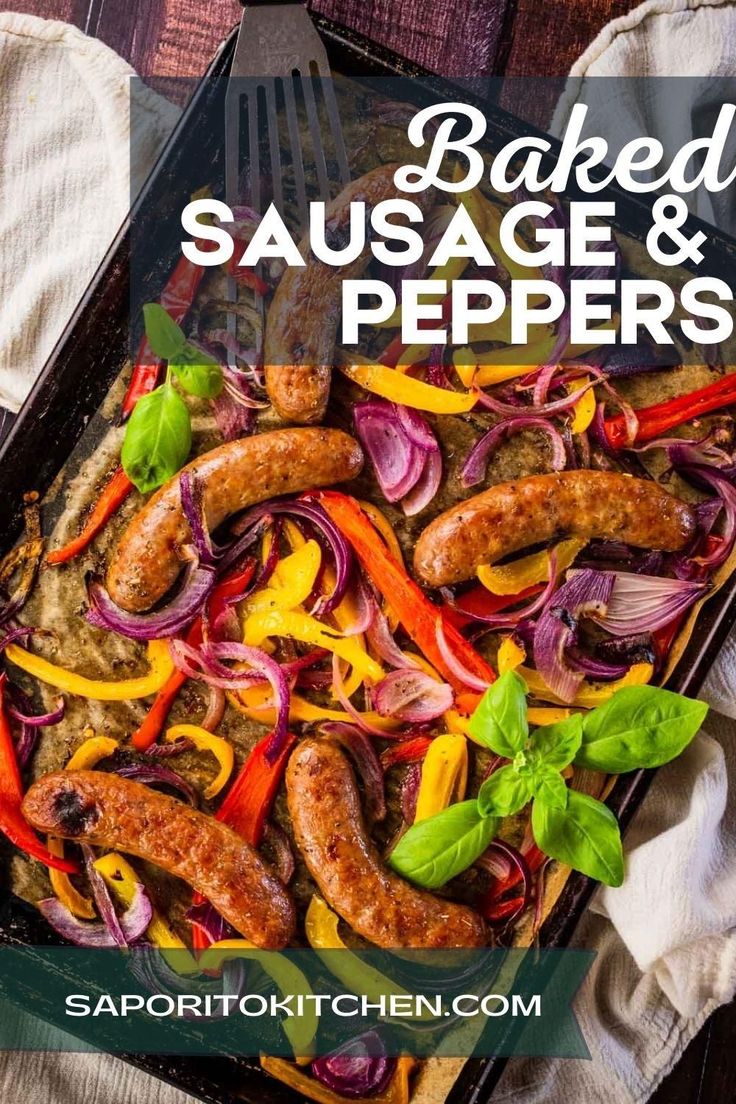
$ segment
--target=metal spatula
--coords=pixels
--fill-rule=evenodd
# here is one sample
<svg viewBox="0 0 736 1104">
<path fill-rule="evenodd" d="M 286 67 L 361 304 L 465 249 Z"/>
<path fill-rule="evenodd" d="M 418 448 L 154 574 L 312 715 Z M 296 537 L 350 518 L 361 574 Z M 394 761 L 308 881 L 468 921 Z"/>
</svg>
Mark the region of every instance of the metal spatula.
<svg viewBox="0 0 736 1104">
<path fill-rule="evenodd" d="M 226 200 L 230 206 L 238 202 L 242 164 L 242 135 L 247 130 L 249 189 L 249 204 L 260 213 L 263 200 L 262 177 L 270 175 L 273 201 L 280 214 L 284 214 L 283 164 L 282 155 L 286 156 L 302 227 L 307 217 L 307 179 L 316 178 L 320 199 L 328 201 L 332 191 L 316 94 L 321 93 L 334 156 L 336 183 L 341 188 L 349 182 L 349 170 L 336 99 L 326 51 L 304 3 L 254 0 L 245 7 L 233 60 L 226 104 Z M 299 100 L 308 125 L 309 149 L 302 142 L 297 105 Z M 285 117 L 286 134 L 282 124 Z"/>
<path fill-rule="evenodd" d="M 343 135 L 326 50 L 304 4 L 279 0 L 252 0 L 248 5 L 242 0 L 244 10 L 226 94 L 225 119 L 225 177 L 226 201 L 231 208 L 245 201 L 261 215 L 267 205 L 263 180 L 270 179 L 270 197 L 281 215 L 285 217 L 285 172 L 288 176 L 299 219 L 299 231 L 306 227 L 308 212 L 308 183 L 317 182 L 317 198 L 326 201 L 349 182 L 350 176 Z M 228 282 L 228 299 L 237 302 L 237 285 L 231 278 Z M 227 328 L 234 336 L 238 324 L 234 313 L 228 313 Z M 329 171 L 324 137 L 329 137 L 334 154 Z M 258 294 L 255 300 L 264 326 L 264 302 Z M 247 133 L 247 161 L 243 156 L 243 138 Z M 330 135 L 323 135 L 321 118 L 325 119 Z M 322 99 L 323 111 L 318 110 L 317 95 Z M 248 186 L 244 189 L 241 182 L 247 174 Z M 234 368 L 234 356 L 230 353 L 228 359 Z M 330 175 L 337 186 L 331 190 Z"/>
</svg>

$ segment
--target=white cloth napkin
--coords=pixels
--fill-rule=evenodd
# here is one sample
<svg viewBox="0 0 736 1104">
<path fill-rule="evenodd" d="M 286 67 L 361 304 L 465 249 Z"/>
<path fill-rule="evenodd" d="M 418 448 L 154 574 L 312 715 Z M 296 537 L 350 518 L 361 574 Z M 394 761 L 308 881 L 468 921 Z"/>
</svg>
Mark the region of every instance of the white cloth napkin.
<svg viewBox="0 0 736 1104">
<path fill-rule="evenodd" d="M 136 165 L 144 172 L 149 169 L 178 116 L 176 108 L 130 79 L 135 71 L 107 46 L 66 24 L 11 12 L 0 14 L 0 324 L 0 406 L 17 411 L 64 328 L 130 207 L 129 151 L 131 86 L 136 99 Z"/>
<path fill-rule="evenodd" d="M 713 1009 L 731 998 L 736 987 L 736 810 L 726 782 L 736 769 L 736 724 L 712 712 L 705 728 L 680 760 L 662 769 L 627 835 L 628 877 L 621 889 L 600 891 L 578 934 L 578 944 L 598 950 L 597 961 L 576 1006 L 594 1061 L 512 1061 L 493 1098 L 497 1101 L 544 1104 L 632 1104 L 647 1098 Z M 19 15 L 0 15 L 0 137 L 3 159 L 0 176 L 0 403 L 18 408 L 125 213 L 128 201 L 128 66 L 103 45 L 64 25 Z M 606 28 L 575 67 L 573 75 L 729 73 L 736 57 L 736 7 L 732 3 L 660 1 L 646 4 Z M 66 1104 L 70 1102 L 184 1104 L 192 1098 L 106 1055 L 0 1054 L 0 1099 L 9 1103 Z M 731 639 L 711 673 L 702 696 L 735 718 L 736 639 Z M 140 138 L 152 158 L 176 113 L 153 95 L 147 102 L 151 123 Z"/>
</svg>

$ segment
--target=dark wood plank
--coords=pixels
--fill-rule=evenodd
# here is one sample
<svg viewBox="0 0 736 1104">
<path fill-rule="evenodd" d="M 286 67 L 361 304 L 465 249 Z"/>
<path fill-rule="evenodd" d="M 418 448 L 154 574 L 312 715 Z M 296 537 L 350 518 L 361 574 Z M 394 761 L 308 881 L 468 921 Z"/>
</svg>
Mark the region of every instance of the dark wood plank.
<svg viewBox="0 0 736 1104">
<path fill-rule="evenodd" d="M 511 35 L 511 44 L 505 72 L 511 76 L 565 76 L 572 65 L 597 34 L 609 21 L 622 15 L 637 6 L 638 0 L 587 0 L 581 3 L 574 0 L 546 0 L 542 8 L 538 0 L 517 0 Z"/>
</svg>

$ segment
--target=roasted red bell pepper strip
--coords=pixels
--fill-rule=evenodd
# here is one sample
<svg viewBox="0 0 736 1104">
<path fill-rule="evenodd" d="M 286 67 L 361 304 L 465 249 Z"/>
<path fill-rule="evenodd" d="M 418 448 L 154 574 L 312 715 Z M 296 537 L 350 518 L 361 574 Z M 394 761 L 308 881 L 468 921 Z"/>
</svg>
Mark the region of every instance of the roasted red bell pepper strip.
<svg viewBox="0 0 736 1104">
<path fill-rule="evenodd" d="M 258 295 L 265 296 L 269 294 L 271 290 L 270 285 L 258 276 L 252 268 L 245 267 L 238 265 L 238 259 L 242 256 L 246 243 L 235 238 L 235 247 L 232 255 L 226 266 L 226 273 L 237 282 L 251 289 Z"/>
<path fill-rule="evenodd" d="M 262 840 L 265 822 L 275 798 L 292 746 L 297 737 L 289 732 L 286 742 L 273 763 L 269 762 L 266 752 L 271 740 L 271 733 L 255 745 L 216 814 L 216 818 L 226 824 L 256 848 Z"/>
<path fill-rule="evenodd" d="M 175 700 L 182 687 L 187 680 L 187 676 L 177 669 L 158 693 L 142 723 L 132 736 L 132 744 L 137 751 L 145 751 L 159 738 Z M 214 622 L 225 607 L 229 598 L 234 598 L 241 594 L 251 580 L 256 568 L 256 560 L 249 560 L 243 567 L 225 576 L 215 587 L 209 599 L 209 614 Z M 195 648 L 202 643 L 202 620 L 199 616 L 190 627 L 185 637 L 186 642 Z"/>
<path fill-rule="evenodd" d="M 460 629 L 473 622 L 478 617 L 491 616 L 541 592 L 544 588 L 544 584 L 535 584 L 514 595 L 493 595 L 483 584 L 478 583 L 458 597 L 453 604 L 445 602 L 442 607 L 447 620 Z"/>
<path fill-rule="evenodd" d="M 434 604 L 395 559 L 357 501 L 349 496 L 335 491 L 319 491 L 315 496 L 349 542 L 366 572 L 381 595 L 389 601 L 392 609 L 410 637 L 428 660 L 456 690 L 462 691 L 466 687 L 447 665 L 437 644 L 437 622 L 441 618 L 447 642 L 460 664 L 473 674 L 489 683 L 495 680 L 495 672 L 446 617 L 444 610 Z"/>
<path fill-rule="evenodd" d="M 420 735 L 389 746 L 380 754 L 380 761 L 384 771 L 394 766 L 400 764 L 414 763 L 423 760 L 432 741 L 432 737 Z"/>
<path fill-rule="evenodd" d="M 216 814 L 216 818 L 229 826 L 255 848 L 261 843 L 266 819 L 271 808 L 296 736 L 290 733 L 275 762 L 269 762 L 266 753 L 273 734 L 268 735 L 255 745 L 223 802 Z M 211 942 L 206 933 L 199 925 L 194 924 L 192 928 L 192 939 L 194 950 L 204 950 Z M 194 894 L 193 904 L 200 904 L 205 899 L 199 894 Z"/>
<path fill-rule="evenodd" d="M 634 411 L 639 423 L 635 443 L 641 443 L 657 438 L 679 425 L 718 409 L 736 403 L 736 373 L 721 378 L 710 385 L 664 402 Z M 619 414 L 606 419 L 604 423 L 607 436 L 612 447 L 619 448 L 627 446 L 627 434 L 624 416 Z"/>
<path fill-rule="evenodd" d="M 25 820 L 21 811 L 23 787 L 10 725 L 5 707 L 7 676 L 4 672 L 0 676 L 0 831 L 19 849 L 50 867 L 71 874 L 78 872 L 78 865 L 72 861 L 51 854 Z"/>
<path fill-rule="evenodd" d="M 132 488 L 132 484 L 121 467 L 117 467 L 105 486 L 88 516 L 79 535 L 64 546 L 48 553 L 47 563 L 54 565 L 66 562 L 80 554 L 104 527 L 110 518 L 121 506 Z"/>
</svg>

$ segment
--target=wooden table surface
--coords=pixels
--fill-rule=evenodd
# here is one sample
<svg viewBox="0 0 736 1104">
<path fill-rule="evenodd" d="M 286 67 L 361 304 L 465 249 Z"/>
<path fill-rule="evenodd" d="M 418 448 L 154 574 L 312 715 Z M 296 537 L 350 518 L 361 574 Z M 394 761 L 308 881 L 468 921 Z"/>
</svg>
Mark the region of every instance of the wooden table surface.
<svg viewBox="0 0 736 1104">
<path fill-rule="evenodd" d="M 314 0 L 313 8 L 369 36 L 445 75 L 563 76 L 604 24 L 636 6 L 631 0 L 320 0 Z M 99 37 L 129 61 L 147 79 L 201 75 L 221 41 L 240 18 L 241 8 L 237 0 L 6 0 L 5 8 L 72 22 L 90 35 Z M 731 1004 L 714 1014 L 652 1098 L 652 1104 L 720 1104 L 734 1099 L 736 1006 Z M 589 1101 L 573 1101 L 569 1104 L 595 1104 Z"/>
</svg>

